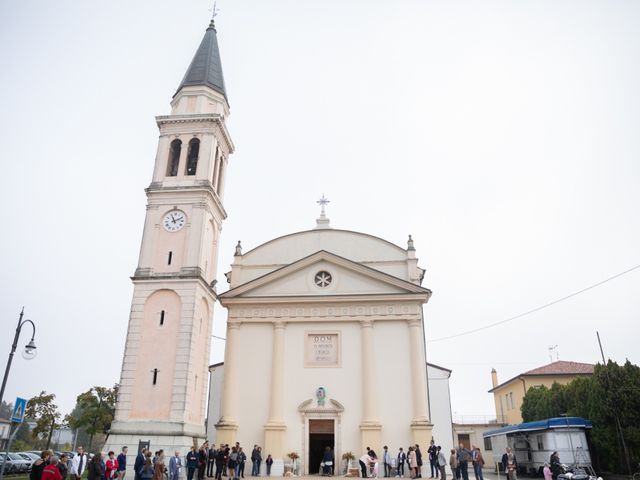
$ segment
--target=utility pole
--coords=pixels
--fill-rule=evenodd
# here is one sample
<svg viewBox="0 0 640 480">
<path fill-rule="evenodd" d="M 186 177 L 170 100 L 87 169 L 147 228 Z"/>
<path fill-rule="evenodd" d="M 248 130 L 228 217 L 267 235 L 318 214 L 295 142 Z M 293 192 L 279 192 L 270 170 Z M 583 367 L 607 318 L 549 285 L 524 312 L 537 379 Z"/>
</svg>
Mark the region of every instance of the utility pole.
<svg viewBox="0 0 640 480">
<path fill-rule="evenodd" d="M 616 428 L 622 446 L 629 476 L 632 472 L 629 454 L 625 440 L 618 413 L 618 407 L 615 394 L 613 397 L 613 415 L 615 420 Z M 596 333 L 603 362 L 603 366 L 607 380 L 609 391 L 613 392 L 615 387 L 613 386 L 609 376 L 608 368 L 603 351 L 602 343 L 598 331 Z"/>
</svg>

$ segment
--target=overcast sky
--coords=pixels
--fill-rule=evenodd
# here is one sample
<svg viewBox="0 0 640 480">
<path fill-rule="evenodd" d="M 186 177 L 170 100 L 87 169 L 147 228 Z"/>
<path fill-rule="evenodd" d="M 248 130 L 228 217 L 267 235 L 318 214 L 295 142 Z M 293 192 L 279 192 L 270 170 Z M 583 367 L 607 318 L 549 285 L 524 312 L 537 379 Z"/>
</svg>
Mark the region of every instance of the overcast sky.
<svg viewBox="0 0 640 480">
<path fill-rule="evenodd" d="M 495 367 L 501 380 L 549 362 L 548 346 L 558 344 L 559 359 L 594 363 L 600 359 L 595 330 L 600 331 L 607 357 L 639 363 L 640 269 L 552 307 L 493 329 L 445 341 L 430 342 L 522 313 L 640 264 L 640 3 L 635 1 L 296 1 L 220 0 L 217 29 L 232 114 L 228 126 L 238 150 L 230 159 L 225 202 L 229 216 L 223 227 L 218 278 L 223 287 L 235 244 L 240 238 L 246 250 L 280 235 L 313 227 L 319 211 L 315 202 L 323 192 L 331 201 L 327 211 L 334 227 L 371 233 L 403 246 L 411 233 L 433 297 L 425 308 L 428 361 L 453 369 L 451 387 L 453 415 L 494 415 L 490 370 Z M 132 291 L 131 277 L 137 264 L 146 200 L 143 189 L 150 183 L 157 142 L 155 116 L 169 113 L 169 103 L 208 25 L 211 6 L 207 0 L 157 1 L 13 1 L 0 2 L 0 90 L 3 96 L 0 135 L 2 150 L 2 266 L 0 363 L 6 358 L 20 308 L 37 324 L 38 357 L 30 363 L 16 356 L 4 399 L 54 392 L 64 413 L 71 411 L 77 395 L 94 385 L 113 385 L 119 378 Z M 214 320 L 215 335 L 225 336 L 225 312 L 218 307 Z M 215 339 L 210 361 L 222 361 L 224 343 Z M 24 331 L 19 348 L 28 342 L 30 331 Z M 379 378 L 381 390 L 390 380 Z"/>
</svg>

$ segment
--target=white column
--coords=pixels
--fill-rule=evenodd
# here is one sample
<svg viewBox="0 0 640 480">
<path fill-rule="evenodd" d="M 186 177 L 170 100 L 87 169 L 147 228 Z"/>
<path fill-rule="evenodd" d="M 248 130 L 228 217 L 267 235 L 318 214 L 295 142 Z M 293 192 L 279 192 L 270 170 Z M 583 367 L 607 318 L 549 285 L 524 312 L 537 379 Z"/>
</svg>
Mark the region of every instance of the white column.
<svg viewBox="0 0 640 480">
<path fill-rule="evenodd" d="M 264 451 L 271 453 L 274 460 L 272 467 L 272 475 L 281 475 L 283 470 L 285 451 L 285 440 L 286 426 L 284 422 L 284 357 L 285 341 L 284 337 L 286 323 L 281 321 L 277 321 L 273 323 L 273 344 L 271 374 L 271 384 L 269 414 L 268 420 L 264 427 Z"/>
<path fill-rule="evenodd" d="M 378 417 L 377 397 L 375 393 L 375 381 L 373 373 L 374 359 L 373 330 L 373 321 L 361 321 L 362 361 L 362 371 L 361 375 L 362 381 L 363 407 L 363 416 L 362 420 L 363 424 L 370 423 L 377 423 Z"/>
<path fill-rule="evenodd" d="M 283 406 L 284 374 L 284 340 L 285 322 L 278 321 L 273 324 L 273 344 L 271 374 L 271 385 L 270 406 L 268 423 L 284 423 Z"/>
<path fill-rule="evenodd" d="M 361 374 L 362 380 L 362 420 L 360 424 L 361 438 L 361 442 L 360 451 L 369 446 L 375 450 L 381 450 L 382 445 L 381 440 L 381 426 L 378 416 L 378 407 L 377 396 L 375 387 L 376 383 L 374 359 L 374 323 L 368 319 L 361 322 L 361 342 L 362 370 Z"/>
<path fill-rule="evenodd" d="M 236 425 L 236 418 L 234 409 L 237 404 L 235 397 L 235 389 L 233 383 L 239 379 L 236 373 L 237 363 L 237 342 L 240 324 L 235 322 L 228 322 L 227 327 L 224 368 L 224 376 L 221 409 L 221 416 L 219 424 L 232 425 Z"/>
<path fill-rule="evenodd" d="M 424 357 L 424 339 L 420 319 L 408 320 L 410 343 L 410 358 L 413 369 L 417 374 L 412 376 L 411 384 L 412 388 L 413 414 L 413 423 L 424 423 L 429 421 L 427 410 L 427 393 L 426 360 Z"/>
</svg>

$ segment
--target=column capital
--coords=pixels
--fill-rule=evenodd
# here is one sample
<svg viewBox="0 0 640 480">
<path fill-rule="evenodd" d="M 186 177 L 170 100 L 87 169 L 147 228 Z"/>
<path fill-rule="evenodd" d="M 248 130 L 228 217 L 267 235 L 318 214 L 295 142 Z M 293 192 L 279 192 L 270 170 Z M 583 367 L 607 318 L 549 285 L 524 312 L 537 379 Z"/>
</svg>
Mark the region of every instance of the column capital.
<svg viewBox="0 0 640 480">
<path fill-rule="evenodd" d="M 236 330 L 240 328 L 241 324 L 241 322 L 237 322 L 233 321 L 235 322 L 228 322 L 227 325 L 227 329 L 234 330 Z"/>
<path fill-rule="evenodd" d="M 286 326 L 287 322 L 280 320 L 276 320 L 278 321 L 273 322 L 273 325 L 274 329 L 278 330 L 282 330 L 286 328 Z"/>
<path fill-rule="evenodd" d="M 412 319 L 407 319 L 407 323 L 410 328 L 419 327 L 420 327 L 422 323 L 420 319 L 416 319 L 414 318 Z"/>
<path fill-rule="evenodd" d="M 360 323 L 362 329 L 367 328 L 373 328 L 373 321 L 371 320 L 361 320 Z"/>
</svg>

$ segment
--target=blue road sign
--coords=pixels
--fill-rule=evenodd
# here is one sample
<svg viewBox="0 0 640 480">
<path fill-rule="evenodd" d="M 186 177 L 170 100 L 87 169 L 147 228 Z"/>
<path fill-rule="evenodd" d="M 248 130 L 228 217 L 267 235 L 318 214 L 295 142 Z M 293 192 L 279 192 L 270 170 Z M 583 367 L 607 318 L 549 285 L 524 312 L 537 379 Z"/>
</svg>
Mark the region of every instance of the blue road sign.
<svg viewBox="0 0 640 480">
<path fill-rule="evenodd" d="M 18 397 L 17 396 L 14 406 L 13 412 L 11 418 L 11 422 L 22 423 L 24 419 L 27 401 L 28 400 Z"/>
</svg>

